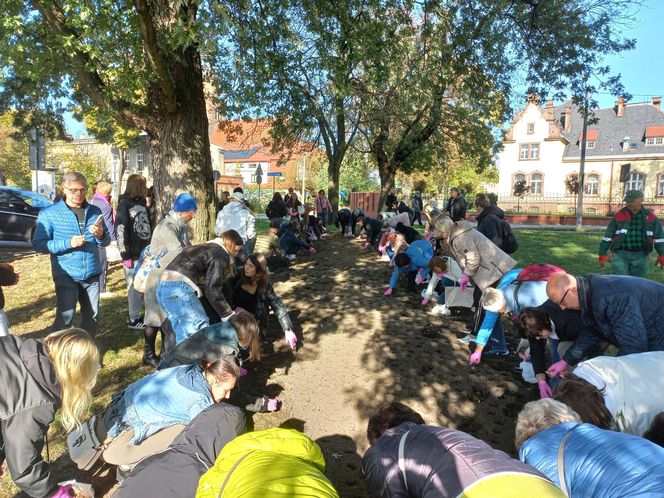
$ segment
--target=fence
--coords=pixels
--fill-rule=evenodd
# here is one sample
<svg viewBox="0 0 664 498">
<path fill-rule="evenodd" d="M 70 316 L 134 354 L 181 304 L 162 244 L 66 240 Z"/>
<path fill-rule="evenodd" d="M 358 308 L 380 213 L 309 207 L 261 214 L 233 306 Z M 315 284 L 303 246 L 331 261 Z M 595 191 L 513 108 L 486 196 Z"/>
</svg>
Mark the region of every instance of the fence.
<svg viewBox="0 0 664 498">
<path fill-rule="evenodd" d="M 505 195 L 498 195 L 498 205 L 508 213 L 543 214 L 576 214 L 577 196 L 543 196 L 527 195 L 521 198 Z M 583 215 L 610 216 L 624 205 L 623 196 L 619 195 L 611 198 L 596 196 L 584 196 L 583 203 Z M 664 216 L 664 197 L 644 198 L 643 207 L 650 209 L 658 216 Z"/>
</svg>

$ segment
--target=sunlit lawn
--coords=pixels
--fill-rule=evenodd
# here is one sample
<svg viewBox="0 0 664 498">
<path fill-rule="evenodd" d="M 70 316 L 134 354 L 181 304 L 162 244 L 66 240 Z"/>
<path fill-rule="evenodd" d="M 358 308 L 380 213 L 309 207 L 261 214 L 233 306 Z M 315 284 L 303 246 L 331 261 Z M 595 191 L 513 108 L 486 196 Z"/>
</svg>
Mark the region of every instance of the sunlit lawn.
<svg viewBox="0 0 664 498">
<path fill-rule="evenodd" d="M 142 332 L 126 328 L 127 312 L 126 290 L 121 265 L 116 263 L 110 270 L 108 288 L 115 296 L 101 302 L 100 330 L 97 337 L 100 346 L 104 353 L 104 367 L 100 373 L 97 385 L 94 391 L 95 400 L 92 408 L 93 412 L 100 412 L 110 400 L 111 394 L 145 375 L 151 371 L 141 365 L 143 342 Z M 54 291 L 48 256 L 38 255 L 17 260 L 13 264 L 22 277 L 19 286 L 5 288 L 6 305 L 12 332 L 17 335 L 29 334 L 42 337 L 47 334 L 54 318 Z M 520 249 L 513 255 L 521 266 L 539 262 L 556 264 L 574 274 L 609 273 L 609 268 L 601 269 L 597 263 L 597 250 L 601 232 L 579 233 L 568 231 L 529 230 L 515 230 Z M 56 461 L 55 468 L 61 470 L 70 465 L 69 459 L 62 453 L 66 452 L 62 428 L 57 420 L 51 427 L 49 434 L 51 460 Z M 12 497 L 17 491 L 7 474 L 5 465 L 5 475 L 0 480 L 0 497 Z M 649 277 L 664 283 L 664 271 L 652 267 Z M 260 220 L 257 224 L 258 233 L 267 229 L 268 220 Z M 330 225 L 330 232 L 334 232 L 334 226 Z"/>
</svg>

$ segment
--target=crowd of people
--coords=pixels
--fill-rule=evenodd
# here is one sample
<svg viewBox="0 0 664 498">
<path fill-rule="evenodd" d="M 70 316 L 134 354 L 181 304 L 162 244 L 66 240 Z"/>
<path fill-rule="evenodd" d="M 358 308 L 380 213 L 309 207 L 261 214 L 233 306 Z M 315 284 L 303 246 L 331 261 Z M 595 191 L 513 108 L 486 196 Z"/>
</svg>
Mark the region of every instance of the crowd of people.
<svg viewBox="0 0 664 498">
<path fill-rule="evenodd" d="M 299 339 L 287 309 L 270 282 L 270 273 L 290 265 L 299 255 L 313 256 L 333 221 L 340 237 L 361 238 L 364 249 L 376 252 L 392 271 L 385 297 L 401 292 L 421 293 L 421 306 L 440 316 L 450 315 L 447 299 L 461 294 L 475 310 L 467 336 L 458 339 L 470 345 L 469 365 L 478 365 L 484 355 L 511 357 L 514 353 L 504 331 L 503 315 L 522 339 L 518 353 L 531 368 L 541 399 L 526 404 L 516 420 L 516 459 L 461 431 L 427 425 L 421 415 L 399 402 L 383 405 L 368 421 L 367 436 L 370 446 L 362 461 L 369 495 L 378 497 L 527 496 L 664 496 L 664 327 L 657 315 L 664 305 L 664 285 L 637 276 L 609 275 L 572 276 L 563 269 L 547 263 L 519 267 L 511 255 L 517 246 L 503 212 L 488 195 L 476 196 L 477 225 L 466 220 L 466 202 L 456 188 L 442 211 L 434 198 L 425 205 L 418 191 L 408 204 L 391 192 L 383 212 L 372 218 L 361 209 L 343 207 L 336 212 L 321 189 L 310 203 L 302 204 L 293 188 L 284 196 L 275 192 L 265 211 L 270 229 L 257 234 L 256 217 L 241 188 L 223 196 L 215 225 L 215 239 L 193 245 L 188 227 L 199 209 L 196 201 L 188 192 L 178 194 L 169 213 L 157 221 L 144 177 L 131 174 L 116 210 L 111 209 L 109 183 L 97 183 L 92 200 L 87 200 L 88 183 L 81 173 L 66 173 L 63 179 L 63 198 L 39 214 L 33 244 L 38 251 L 49 254 L 57 302 L 53 332 L 44 338 L 14 336 L 0 312 L 0 375 L 0 462 L 5 461 L 14 483 L 29 496 L 61 498 L 72 494 L 72 484 L 59 484 L 42 454 L 48 429 L 59 409 L 71 457 L 82 469 L 89 470 L 97 460 L 116 467 L 120 483 L 113 497 L 195 497 L 339 496 L 325 473 L 325 461 L 318 445 L 299 431 L 281 428 L 247 432 L 246 413 L 280 411 L 282 400 L 243 389 L 244 366 L 261 360 L 261 340 L 269 335 L 268 316 L 272 310 L 288 347 L 295 352 Z M 99 415 L 87 418 L 101 358 L 96 342 L 100 299 L 105 293 L 110 253 L 116 246 L 126 280 L 128 307 L 127 326 L 144 332 L 143 363 L 155 370 L 117 392 Z M 626 213 L 616 214 L 623 224 L 609 227 L 611 243 L 600 246 L 600 265 L 606 251 L 649 252 L 664 242 L 648 214 L 628 191 Z M 1 264 L 0 285 L 15 285 L 19 278 L 10 265 Z M 77 303 L 81 314 L 80 328 L 72 328 Z M 615 272 L 630 264 L 613 259 Z M 617 356 L 605 355 L 609 344 L 617 350 Z M 413 228 L 426 222 L 424 233 Z M 163 335 L 158 355 L 156 338 Z"/>
</svg>

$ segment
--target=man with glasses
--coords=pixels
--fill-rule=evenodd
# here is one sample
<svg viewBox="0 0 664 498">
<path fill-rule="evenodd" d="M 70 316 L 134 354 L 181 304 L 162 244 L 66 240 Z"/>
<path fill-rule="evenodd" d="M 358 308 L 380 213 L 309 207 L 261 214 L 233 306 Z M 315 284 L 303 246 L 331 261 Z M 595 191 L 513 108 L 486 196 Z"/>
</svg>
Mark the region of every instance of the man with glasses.
<svg viewBox="0 0 664 498">
<path fill-rule="evenodd" d="M 586 352 L 603 341 L 607 341 L 617 347 L 620 355 L 664 350 L 664 322 L 660 316 L 664 307 L 664 285 L 638 277 L 611 275 L 591 275 L 580 277 L 575 277 L 566 273 L 559 273 L 551 277 L 546 288 L 548 297 L 562 309 L 580 310 L 584 327 L 580 332 L 579 336 L 560 361 L 553 364 L 548 370 L 549 376 L 557 376 L 569 366 L 576 365 L 584 356 Z"/>
<path fill-rule="evenodd" d="M 74 172 L 64 174 L 62 182 L 64 196 L 59 202 L 39 212 L 32 246 L 39 252 L 51 254 L 52 275 L 56 291 L 56 315 L 52 330 L 61 330 L 72 326 L 77 301 L 79 303 L 82 319 L 80 326 L 94 337 L 96 333 L 99 304 L 99 276 L 102 270 L 99 257 L 99 246 L 106 247 L 111 241 L 100 209 L 86 201 L 87 181 L 82 174 Z"/>
</svg>

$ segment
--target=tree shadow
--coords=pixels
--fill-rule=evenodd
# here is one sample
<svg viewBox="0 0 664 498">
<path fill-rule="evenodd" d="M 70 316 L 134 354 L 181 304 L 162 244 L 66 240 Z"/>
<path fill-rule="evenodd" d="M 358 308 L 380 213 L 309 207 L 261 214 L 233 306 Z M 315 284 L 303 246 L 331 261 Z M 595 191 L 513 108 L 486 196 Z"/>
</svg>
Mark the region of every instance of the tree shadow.
<svg viewBox="0 0 664 498">
<path fill-rule="evenodd" d="M 340 496 L 347 498 L 363 498 L 367 496 L 367 492 L 364 482 L 362 472 L 362 460 L 357 450 L 356 442 L 349 435 L 337 434 L 320 437 L 315 441 L 320 447 L 325 458 L 326 468 L 325 474 L 334 485 Z"/>
</svg>

